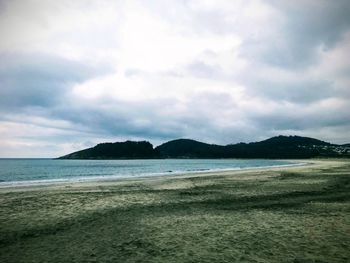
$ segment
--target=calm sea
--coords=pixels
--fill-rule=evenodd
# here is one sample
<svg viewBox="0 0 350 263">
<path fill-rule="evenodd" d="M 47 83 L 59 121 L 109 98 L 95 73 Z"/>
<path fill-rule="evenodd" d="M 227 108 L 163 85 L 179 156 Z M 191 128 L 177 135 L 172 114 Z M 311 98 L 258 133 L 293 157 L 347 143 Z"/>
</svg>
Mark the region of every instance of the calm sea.
<svg viewBox="0 0 350 263">
<path fill-rule="evenodd" d="M 7 186 L 15 184 L 39 184 L 53 182 L 96 180 L 105 180 L 149 176 L 182 174 L 185 173 L 243 169 L 245 168 L 292 165 L 296 164 L 288 161 L 270 160 L 247 160 L 225 159 L 171 159 L 149 160 L 63 160 L 41 159 L 0 159 L 0 186 Z"/>
</svg>

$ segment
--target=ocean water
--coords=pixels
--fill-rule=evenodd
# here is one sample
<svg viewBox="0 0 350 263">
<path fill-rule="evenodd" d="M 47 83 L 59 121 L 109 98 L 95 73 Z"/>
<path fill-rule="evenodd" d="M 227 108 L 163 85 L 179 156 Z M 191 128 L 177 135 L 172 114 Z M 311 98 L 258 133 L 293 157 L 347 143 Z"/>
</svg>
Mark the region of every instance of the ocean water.
<svg viewBox="0 0 350 263">
<path fill-rule="evenodd" d="M 6 186 L 20 184 L 46 184 L 52 182 L 79 181 L 92 180 L 106 180 L 150 176 L 164 176 L 177 174 L 206 172 L 211 171 L 232 170 L 263 167 L 276 166 L 295 165 L 295 162 L 275 160 L 254 160 L 222 159 L 166 159 L 144 160 L 63 160 L 41 159 L 0 159 L 0 186 Z"/>
</svg>

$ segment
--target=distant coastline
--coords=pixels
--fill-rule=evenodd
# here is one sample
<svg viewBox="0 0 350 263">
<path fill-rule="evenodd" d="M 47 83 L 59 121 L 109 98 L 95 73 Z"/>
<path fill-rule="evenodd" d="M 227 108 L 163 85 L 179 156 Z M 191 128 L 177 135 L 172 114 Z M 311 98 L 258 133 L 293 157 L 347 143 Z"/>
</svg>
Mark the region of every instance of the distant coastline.
<svg viewBox="0 0 350 263">
<path fill-rule="evenodd" d="M 85 149 L 59 157 L 58 159 L 155 159 L 176 158 L 191 159 L 218 158 L 267 159 L 304 159 L 320 157 L 333 158 L 350 158 L 350 144 L 338 145 L 312 138 L 297 136 L 277 136 L 258 142 L 230 144 L 224 146 L 222 145 L 210 144 L 189 139 L 179 139 L 166 142 L 154 148 L 150 142 L 146 141 L 130 141 L 110 143 L 102 143 L 91 148 Z"/>
</svg>

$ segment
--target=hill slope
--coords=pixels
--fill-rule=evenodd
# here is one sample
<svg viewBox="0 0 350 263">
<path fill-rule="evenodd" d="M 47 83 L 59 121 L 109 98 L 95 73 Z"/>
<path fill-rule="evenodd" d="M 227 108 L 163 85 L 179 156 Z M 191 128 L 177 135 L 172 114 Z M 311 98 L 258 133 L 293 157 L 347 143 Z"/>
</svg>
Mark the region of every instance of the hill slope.
<svg viewBox="0 0 350 263">
<path fill-rule="evenodd" d="M 331 156 L 336 155 L 328 149 L 332 144 L 312 138 L 296 136 L 277 136 L 263 141 L 246 144 L 246 143 L 233 144 L 224 146 L 207 144 L 191 140 L 181 139 L 168 142 L 161 145 L 156 148 L 162 157 L 173 158 L 309 158 L 319 156 Z M 327 147 L 324 150 L 323 147 Z"/>
<path fill-rule="evenodd" d="M 154 149 L 151 143 L 145 141 L 139 142 L 125 141 L 127 142 L 105 143 L 99 144 L 95 147 L 69 154 L 59 159 L 135 159 L 140 158 L 144 159 L 159 158 L 264 158 L 283 159 L 323 157 L 350 157 L 350 147 L 341 145 L 337 145 L 312 138 L 296 136 L 277 136 L 259 142 L 231 144 L 224 146 L 205 143 L 189 139 L 178 139 L 167 142 L 155 148 Z"/>
<path fill-rule="evenodd" d="M 224 146 L 209 144 L 189 139 L 176 139 L 178 140 L 173 140 L 165 143 L 155 148 L 163 158 L 172 158 L 176 157 L 177 158 L 218 158 L 222 157 L 222 151 Z"/>
<path fill-rule="evenodd" d="M 230 155 L 243 158 L 310 158 L 320 156 L 332 156 L 335 154 L 328 148 L 332 145 L 330 143 L 318 140 L 313 138 L 296 136 L 276 136 L 263 141 L 246 144 L 227 145 L 228 150 L 229 148 Z"/>
<path fill-rule="evenodd" d="M 158 157 L 151 143 L 144 141 L 137 142 L 129 141 L 125 142 L 107 143 L 103 143 L 99 144 L 94 147 L 79 151 L 61 157 L 58 159 L 136 159 L 141 158 L 141 159 Z"/>
</svg>

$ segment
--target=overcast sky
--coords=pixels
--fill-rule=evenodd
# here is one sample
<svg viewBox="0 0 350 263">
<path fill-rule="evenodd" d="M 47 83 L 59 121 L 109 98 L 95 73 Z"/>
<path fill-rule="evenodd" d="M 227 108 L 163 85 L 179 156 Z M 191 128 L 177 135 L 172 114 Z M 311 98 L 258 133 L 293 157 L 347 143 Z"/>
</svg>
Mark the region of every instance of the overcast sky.
<svg viewBox="0 0 350 263">
<path fill-rule="evenodd" d="M 280 134 L 308 136 L 336 143 L 350 143 L 350 0 L 254 1 L 207 0 L 147 1 L 55 0 L 51 1 L 31 0 L 0 0 L 0 157 L 55 157 L 106 141 L 148 140 L 155 145 L 175 138 L 189 138 L 219 144 L 256 141 Z"/>
</svg>

